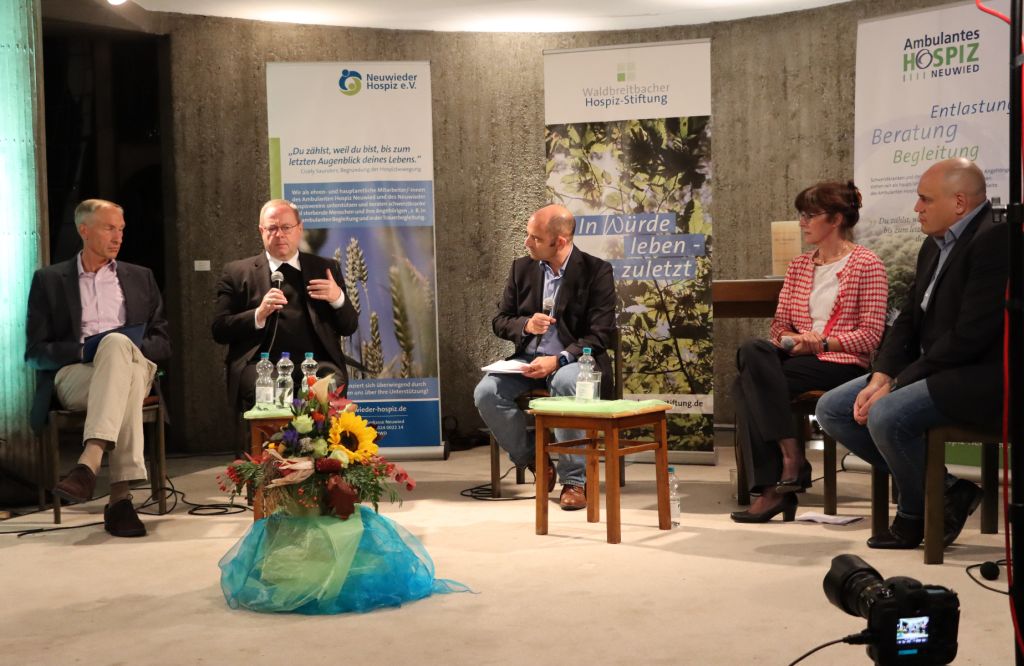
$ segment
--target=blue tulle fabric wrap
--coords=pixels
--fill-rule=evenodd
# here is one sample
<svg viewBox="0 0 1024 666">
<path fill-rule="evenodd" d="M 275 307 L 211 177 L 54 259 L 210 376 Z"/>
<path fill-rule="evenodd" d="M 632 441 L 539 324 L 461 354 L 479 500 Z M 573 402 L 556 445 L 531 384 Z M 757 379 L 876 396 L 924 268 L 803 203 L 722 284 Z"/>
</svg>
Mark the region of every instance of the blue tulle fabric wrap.
<svg viewBox="0 0 1024 666">
<path fill-rule="evenodd" d="M 220 561 L 222 589 L 229 606 L 261 612 L 289 612 L 312 615 L 367 611 L 382 607 L 393 607 L 437 593 L 467 591 L 468 587 L 453 581 L 435 579 L 433 562 L 420 541 L 398 524 L 372 510 L 357 506 L 354 514 L 345 522 L 333 516 L 299 517 L 276 514 L 256 522 Z"/>
</svg>

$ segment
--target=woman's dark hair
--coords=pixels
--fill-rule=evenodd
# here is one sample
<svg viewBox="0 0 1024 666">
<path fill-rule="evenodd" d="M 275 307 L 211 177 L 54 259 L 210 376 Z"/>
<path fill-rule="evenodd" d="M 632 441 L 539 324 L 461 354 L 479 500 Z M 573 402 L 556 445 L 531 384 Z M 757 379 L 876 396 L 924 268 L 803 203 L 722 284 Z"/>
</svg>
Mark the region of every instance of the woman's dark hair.
<svg viewBox="0 0 1024 666">
<path fill-rule="evenodd" d="M 795 200 L 795 208 L 802 213 L 827 213 L 831 215 L 839 214 L 844 218 L 841 226 L 844 231 L 849 233 L 859 220 L 859 210 L 862 205 L 862 196 L 852 180 L 845 183 L 833 181 L 820 182 L 805 189 L 798 194 Z"/>
</svg>

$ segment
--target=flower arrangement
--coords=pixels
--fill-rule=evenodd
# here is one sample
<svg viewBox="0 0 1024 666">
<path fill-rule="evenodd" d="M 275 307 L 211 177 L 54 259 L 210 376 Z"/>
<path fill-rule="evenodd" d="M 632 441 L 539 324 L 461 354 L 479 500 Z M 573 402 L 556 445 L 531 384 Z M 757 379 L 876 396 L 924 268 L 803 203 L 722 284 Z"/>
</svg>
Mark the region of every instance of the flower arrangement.
<svg viewBox="0 0 1024 666">
<path fill-rule="evenodd" d="M 344 387 L 329 393 L 328 378 L 317 380 L 311 377 L 304 396 L 293 401 L 291 421 L 265 443 L 262 456 L 258 459 L 249 455 L 230 464 L 218 480 L 223 491 L 238 495 L 244 485 L 251 483 L 277 511 L 295 515 L 335 515 L 345 521 L 352 514 L 356 503 L 369 502 L 376 511 L 382 498 L 401 502 L 397 488 L 404 486 L 409 492 L 415 488 L 415 482 L 406 471 L 378 455 L 378 433 L 367 421 L 356 414 L 356 404 L 340 395 Z"/>
</svg>

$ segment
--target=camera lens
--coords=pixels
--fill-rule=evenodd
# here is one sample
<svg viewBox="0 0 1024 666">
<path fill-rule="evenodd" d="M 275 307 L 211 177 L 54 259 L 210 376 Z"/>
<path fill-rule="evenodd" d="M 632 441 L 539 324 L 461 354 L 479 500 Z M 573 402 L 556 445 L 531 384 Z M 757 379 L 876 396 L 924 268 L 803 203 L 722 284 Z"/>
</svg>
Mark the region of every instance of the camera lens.
<svg viewBox="0 0 1024 666">
<path fill-rule="evenodd" d="M 862 559 L 854 555 L 846 554 L 834 557 L 830 569 L 824 577 L 823 586 L 826 596 L 831 603 L 848 614 L 868 619 L 870 607 L 882 590 L 883 580 L 879 573 Z"/>
</svg>

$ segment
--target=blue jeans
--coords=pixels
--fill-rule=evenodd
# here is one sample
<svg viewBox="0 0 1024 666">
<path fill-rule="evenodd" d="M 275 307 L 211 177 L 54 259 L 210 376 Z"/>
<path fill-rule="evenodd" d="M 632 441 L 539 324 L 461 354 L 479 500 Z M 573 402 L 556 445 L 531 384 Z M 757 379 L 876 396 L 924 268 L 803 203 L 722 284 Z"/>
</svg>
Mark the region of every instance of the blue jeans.
<svg viewBox="0 0 1024 666">
<path fill-rule="evenodd" d="M 870 409 L 866 427 L 853 420 L 853 407 L 857 394 L 867 385 L 870 375 L 865 375 L 829 391 L 817 401 L 816 417 L 823 430 L 865 461 L 890 473 L 899 491 L 898 514 L 908 519 L 922 519 L 924 514 L 924 476 L 927 445 L 925 432 L 930 428 L 953 422 L 937 409 L 929 393 L 926 381 L 922 380 L 906 385 L 878 400 Z"/>
<path fill-rule="evenodd" d="M 535 439 L 528 434 L 526 414 L 517 407 L 515 399 L 530 389 L 547 388 L 552 396 L 574 396 L 579 365 L 571 362 L 544 379 L 531 379 L 519 374 L 486 374 L 474 389 L 474 401 L 484 421 L 501 447 L 507 451 L 513 463 L 519 466 L 532 466 L 535 461 Z M 585 460 L 583 456 L 558 454 L 557 474 L 562 483 L 583 486 L 585 481 Z M 553 429 L 555 441 L 564 441 L 586 437 L 584 430 Z M 530 358 L 519 358 L 528 362 Z"/>
</svg>

